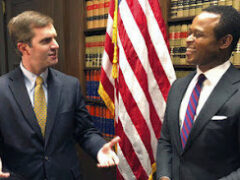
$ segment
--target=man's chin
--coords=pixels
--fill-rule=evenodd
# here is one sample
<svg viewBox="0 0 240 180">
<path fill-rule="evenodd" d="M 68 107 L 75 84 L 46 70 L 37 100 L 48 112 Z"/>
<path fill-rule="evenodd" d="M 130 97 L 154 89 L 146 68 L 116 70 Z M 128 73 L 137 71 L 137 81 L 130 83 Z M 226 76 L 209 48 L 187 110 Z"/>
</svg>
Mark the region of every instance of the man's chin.
<svg viewBox="0 0 240 180">
<path fill-rule="evenodd" d="M 188 57 L 187 55 L 186 60 L 186 62 L 191 65 L 195 65 L 196 63 L 195 64 L 195 59 L 192 57 Z"/>
<path fill-rule="evenodd" d="M 57 64 L 58 62 L 58 58 L 54 58 L 56 59 L 50 59 L 49 62 L 49 66 L 53 66 Z"/>
</svg>

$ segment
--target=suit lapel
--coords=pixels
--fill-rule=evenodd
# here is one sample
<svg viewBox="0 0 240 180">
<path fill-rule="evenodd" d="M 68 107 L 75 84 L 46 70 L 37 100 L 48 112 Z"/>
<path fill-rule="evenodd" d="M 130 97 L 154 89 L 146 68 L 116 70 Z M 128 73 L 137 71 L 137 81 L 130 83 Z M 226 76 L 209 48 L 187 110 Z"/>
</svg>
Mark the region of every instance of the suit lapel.
<svg viewBox="0 0 240 180">
<path fill-rule="evenodd" d="M 53 128 L 56 117 L 57 109 L 59 105 L 59 101 L 61 98 L 62 83 L 56 73 L 51 69 L 49 69 L 48 82 L 47 81 L 48 87 L 48 98 L 47 117 L 47 121 L 45 135 L 45 149 L 47 145 Z"/>
<path fill-rule="evenodd" d="M 24 117 L 37 134 L 39 138 L 40 138 L 43 140 L 41 133 L 41 131 L 34 113 L 32 106 L 27 90 L 25 86 L 24 77 L 20 68 L 20 67 L 13 71 L 13 73 L 9 76 L 10 82 L 9 87 L 20 109 L 24 116 Z"/>
<path fill-rule="evenodd" d="M 218 83 L 214 89 L 203 107 L 198 116 L 189 135 L 189 136 L 185 149 L 186 150 L 188 149 L 195 138 L 197 138 L 207 124 L 222 106 L 232 95 L 238 91 L 238 89 L 232 85 L 236 82 L 240 81 L 239 72 L 239 70 L 235 69 L 232 65 L 228 70 L 223 76 Z"/>
<path fill-rule="evenodd" d="M 172 115 L 175 116 L 171 119 L 174 119 L 172 126 L 176 131 L 176 133 L 174 133 L 174 136 L 175 144 L 180 155 L 182 153 L 183 149 L 182 149 L 180 133 L 179 116 L 179 111 L 180 107 L 183 97 L 185 94 L 187 88 L 192 79 L 196 73 L 195 71 L 188 76 L 182 79 L 180 79 L 179 86 L 177 86 L 178 90 L 178 91 L 175 92 L 174 103 L 173 107 L 176 108 L 171 112 L 176 112 L 176 113 Z"/>
</svg>

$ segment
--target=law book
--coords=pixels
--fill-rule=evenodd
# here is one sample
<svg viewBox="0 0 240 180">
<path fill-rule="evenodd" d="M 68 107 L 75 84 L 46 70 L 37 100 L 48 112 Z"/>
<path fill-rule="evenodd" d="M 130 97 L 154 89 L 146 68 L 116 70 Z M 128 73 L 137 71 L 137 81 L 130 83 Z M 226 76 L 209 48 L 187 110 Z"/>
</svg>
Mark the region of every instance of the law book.
<svg viewBox="0 0 240 180">
<path fill-rule="evenodd" d="M 196 0 L 196 15 L 200 14 L 202 10 L 203 6 L 202 0 Z"/>
<path fill-rule="evenodd" d="M 181 42 L 179 50 L 180 60 L 179 64 L 185 65 L 186 63 L 187 65 L 186 58 L 186 39 L 188 36 L 188 25 L 186 24 L 182 24 L 181 27 L 180 38 Z"/>
<path fill-rule="evenodd" d="M 184 17 L 188 17 L 189 15 L 190 4 L 190 0 L 184 0 L 183 3 L 183 15 Z"/>
<path fill-rule="evenodd" d="M 233 5 L 233 1 L 231 0 L 226 0 L 226 6 L 232 6 Z"/>
<path fill-rule="evenodd" d="M 218 0 L 210 0 L 210 6 L 218 5 Z"/>
<path fill-rule="evenodd" d="M 193 71 L 176 71 L 176 77 L 178 78 L 182 78 L 186 76 L 192 72 Z"/>
<path fill-rule="evenodd" d="M 104 0 L 99 0 L 98 13 L 99 11 L 98 15 L 99 21 L 99 28 L 105 27 L 104 22 Z"/>
<path fill-rule="evenodd" d="M 86 36 L 85 39 L 85 67 L 88 68 L 90 67 L 90 50 L 89 47 L 90 49 L 89 44 L 89 36 Z"/>
<path fill-rule="evenodd" d="M 104 27 L 106 27 L 107 23 L 109 10 L 110 4 L 110 0 L 104 0 Z"/>
<path fill-rule="evenodd" d="M 89 71 L 86 71 L 85 78 L 86 76 L 86 98 L 89 99 L 90 99 L 90 75 Z"/>
<path fill-rule="evenodd" d="M 170 16 L 172 18 L 176 18 L 177 17 L 178 5 L 178 0 L 172 0 L 171 3 Z"/>
<path fill-rule="evenodd" d="M 226 5 L 226 1 L 224 0 L 218 0 L 218 5 L 222 6 Z"/>
<path fill-rule="evenodd" d="M 175 64 L 173 56 L 174 54 L 173 55 L 174 41 L 174 25 L 170 25 L 169 28 L 169 39 L 170 53 L 171 59 L 173 64 Z"/>
<path fill-rule="evenodd" d="M 183 0 L 178 0 L 177 5 L 177 17 L 180 18 L 178 17 L 183 17 Z"/>
<path fill-rule="evenodd" d="M 86 1 L 86 28 L 89 29 L 93 28 L 93 1 L 89 0 L 90 1 Z"/>
<path fill-rule="evenodd" d="M 202 9 L 204 9 L 210 6 L 210 0 L 202 0 Z"/>
<path fill-rule="evenodd" d="M 98 12 L 99 14 L 98 10 L 98 6 L 99 2 L 98 0 L 93 0 L 93 27 L 91 28 L 98 28 L 99 26 Z"/>
<path fill-rule="evenodd" d="M 191 16 L 195 16 L 196 14 L 196 0 L 190 0 L 189 7 L 189 15 Z"/>
<path fill-rule="evenodd" d="M 240 0 L 233 0 L 233 7 L 239 11 L 240 11 Z"/>
</svg>

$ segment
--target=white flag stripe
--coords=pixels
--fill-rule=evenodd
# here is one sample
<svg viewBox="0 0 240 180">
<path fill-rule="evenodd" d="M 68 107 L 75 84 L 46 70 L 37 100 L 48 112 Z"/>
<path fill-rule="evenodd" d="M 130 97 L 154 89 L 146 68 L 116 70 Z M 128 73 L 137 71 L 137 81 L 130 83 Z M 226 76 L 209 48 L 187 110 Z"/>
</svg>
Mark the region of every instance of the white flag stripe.
<svg viewBox="0 0 240 180">
<path fill-rule="evenodd" d="M 148 26 L 148 30 L 153 44 L 157 53 L 158 57 L 161 62 L 161 64 L 170 83 L 171 85 L 176 78 L 174 69 L 172 65 L 171 58 L 168 49 L 161 31 L 155 18 L 152 10 L 150 5 L 148 1 L 144 0 L 139 0 L 139 2 L 144 12 L 147 19 L 148 24 L 152 24 Z"/>
<path fill-rule="evenodd" d="M 138 133 L 136 129 L 134 124 L 133 124 L 131 119 L 129 116 L 127 111 L 126 111 L 124 103 L 123 103 L 121 95 L 119 95 L 119 107 L 121 110 L 121 114 L 119 114 L 119 120 L 121 121 L 123 129 L 126 135 L 131 143 L 136 154 L 144 170 L 149 174 L 151 173 L 151 164 L 149 155 Z"/>
<path fill-rule="evenodd" d="M 147 74 L 148 80 L 149 85 L 148 83 L 149 88 L 151 91 L 151 98 L 157 113 L 161 121 L 164 115 L 164 110 L 163 110 L 160 102 L 165 102 L 165 101 L 158 86 L 156 86 L 157 83 L 152 71 L 151 67 L 148 60 L 148 54 L 146 45 L 141 33 L 134 19 L 126 2 L 127 1 L 123 1 L 120 6 L 120 11 L 122 20 L 124 24 L 124 27 L 128 35 L 141 62 Z"/>
<path fill-rule="evenodd" d="M 112 67 L 111 63 L 107 62 L 110 61 L 109 58 L 109 57 L 106 51 L 104 50 L 103 54 L 103 58 L 107 59 L 106 60 L 102 62 L 102 67 L 104 70 L 106 74 L 106 75 L 111 83 L 112 85 L 113 87 L 114 85 L 114 80 L 112 76 Z"/>
<path fill-rule="evenodd" d="M 136 180 L 136 178 L 131 169 L 123 154 L 121 149 L 118 143 L 117 148 L 118 149 L 117 153 L 120 161 L 119 162 L 118 169 L 125 180 Z"/>
<path fill-rule="evenodd" d="M 136 103 L 143 116 L 148 127 L 147 127 L 150 133 L 151 143 L 151 148 L 155 156 L 156 152 L 156 150 L 157 140 L 155 135 L 153 129 L 150 119 L 149 104 L 144 92 L 143 91 L 136 78 L 135 74 L 130 70 L 131 68 L 126 58 L 121 42 L 119 40 L 118 46 L 119 44 L 119 55 L 120 53 L 119 59 L 121 59 L 121 61 L 119 61 L 119 66 L 123 74 L 125 82 L 127 85 Z M 122 111 L 121 107 L 120 110 Z"/>
<path fill-rule="evenodd" d="M 107 24 L 106 31 L 109 35 L 111 38 L 112 36 L 113 27 L 112 29 L 113 23 L 113 19 L 110 15 L 109 13 L 108 17 L 108 21 Z"/>
<path fill-rule="evenodd" d="M 104 61 L 102 61 L 102 67 L 104 70 L 106 74 L 109 79 L 109 80 L 114 87 L 114 80 L 111 74 L 112 72 L 112 64 L 108 62 L 112 60 L 109 59 L 109 57 L 106 51 L 104 50 L 102 59 L 104 59 Z M 108 19 L 108 23 L 106 31 L 106 32 L 112 39 L 112 30 L 113 20 L 111 16 L 110 15 L 109 13 Z"/>
</svg>

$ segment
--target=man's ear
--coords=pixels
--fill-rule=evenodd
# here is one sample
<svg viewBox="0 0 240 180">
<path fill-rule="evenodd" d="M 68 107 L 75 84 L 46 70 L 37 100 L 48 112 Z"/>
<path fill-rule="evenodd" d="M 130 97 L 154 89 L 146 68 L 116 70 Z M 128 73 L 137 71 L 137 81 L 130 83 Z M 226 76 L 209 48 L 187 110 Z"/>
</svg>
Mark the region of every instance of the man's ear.
<svg viewBox="0 0 240 180">
<path fill-rule="evenodd" d="M 22 55 L 29 55 L 29 45 L 26 43 L 19 42 L 18 44 L 17 42 L 17 47 L 19 51 L 20 51 Z"/>
<path fill-rule="evenodd" d="M 224 37 L 220 38 L 219 43 L 220 41 L 220 49 L 227 49 L 231 44 L 233 40 L 233 36 L 230 34 L 225 35 Z"/>
</svg>

